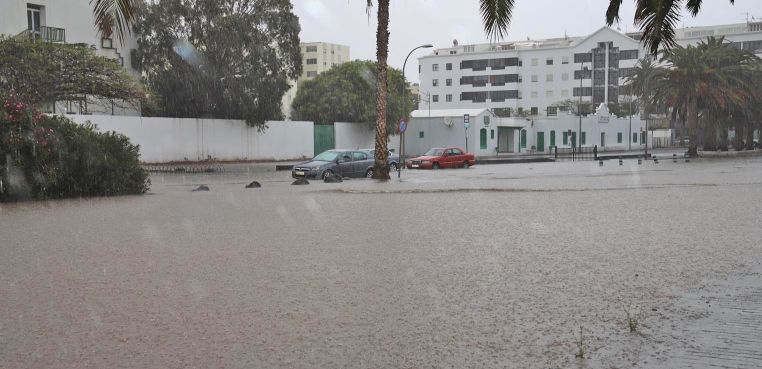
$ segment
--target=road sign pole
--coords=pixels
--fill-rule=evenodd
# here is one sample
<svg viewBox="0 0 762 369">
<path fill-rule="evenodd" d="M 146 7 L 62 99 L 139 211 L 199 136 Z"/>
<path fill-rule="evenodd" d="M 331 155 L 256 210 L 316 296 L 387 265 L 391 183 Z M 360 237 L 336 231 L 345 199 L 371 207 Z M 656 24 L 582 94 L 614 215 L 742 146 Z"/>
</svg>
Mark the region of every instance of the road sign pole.
<svg viewBox="0 0 762 369">
<path fill-rule="evenodd" d="M 463 117 L 464 125 L 465 145 L 465 149 L 467 153 L 468 151 L 468 129 L 470 126 L 470 115 L 465 113 Z"/>
<path fill-rule="evenodd" d="M 402 153 L 403 147 L 404 136 L 407 126 L 405 119 L 401 119 L 398 126 L 398 131 L 400 135 L 399 138 L 399 148 L 398 155 L 399 159 L 397 165 L 398 179 L 401 179 L 401 173 L 404 162 L 403 155 L 403 151 Z"/>
</svg>

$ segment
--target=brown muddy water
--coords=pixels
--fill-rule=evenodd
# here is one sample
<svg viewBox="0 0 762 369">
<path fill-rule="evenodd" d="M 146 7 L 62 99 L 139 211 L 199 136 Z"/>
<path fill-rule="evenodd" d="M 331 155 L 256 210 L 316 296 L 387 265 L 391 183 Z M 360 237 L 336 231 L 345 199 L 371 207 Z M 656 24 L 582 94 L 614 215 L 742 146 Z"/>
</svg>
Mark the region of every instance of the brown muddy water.
<svg viewBox="0 0 762 369">
<path fill-rule="evenodd" d="M 563 368 L 666 367 L 703 365 L 692 353 L 701 320 L 713 321 L 711 312 L 699 312 L 684 299 L 699 299 L 704 286 L 727 280 L 758 278 L 762 259 L 762 159 L 733 159 L 637 165 L 635 161 L 607 162 L 603 168 L 592 162 L 479 166 L 466 170 L 403 172 L 403 181 L 352 180 L 337 184 L 312 183 L 308 186 L 290 186 L 289 173 L 198 175 L 155 175 L 150 195 L 0 205 L 0 368 Z M 628 332 L 625 310 L 639 321 L 638 333 Z M 243 189 L 253 178 L 262 182 L 262 189 Z M 210 192 L 190 192 L 201 182 L 210 186 Z M 579 344 L 586 347 L 586 359 L 575 358 Z"/>
</svg>

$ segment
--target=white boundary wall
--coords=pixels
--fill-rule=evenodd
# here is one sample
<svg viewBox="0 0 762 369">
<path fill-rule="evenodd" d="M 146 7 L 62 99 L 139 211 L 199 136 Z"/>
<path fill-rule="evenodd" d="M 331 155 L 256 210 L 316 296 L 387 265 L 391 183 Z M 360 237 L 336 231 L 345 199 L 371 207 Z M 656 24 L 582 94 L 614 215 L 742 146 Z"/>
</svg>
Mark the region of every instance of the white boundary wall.
<svg viewBox="0 0 762 369">
<path fill-rule="evenodd" d="M 96 115 L 67 115 L 67 117 L 78 123 L 89 121 L 97 125 L 99 131 L 114 131 L 128 136 L 133 144 L 140 145 L 141 161 L 146 162 L 192 161 L 212 158 L 216 160 L 294 160 L 313 157 L 314 131 L 312 122 L 296 121 L 268 121 L 266 130 L 259 132 L 256 127 L 251 127 L 241 120 L 147 117 Z"/>
<path fill-rule="evenodd" d="M 336 149 L 371 149 L 375 147 L 375 126 L 365 123 L 334 122 L 335 144 Z M 399 151 L 399 136 L 390 135 L 387 141 L 388 148 L 395 152 Z"/>
</svg>

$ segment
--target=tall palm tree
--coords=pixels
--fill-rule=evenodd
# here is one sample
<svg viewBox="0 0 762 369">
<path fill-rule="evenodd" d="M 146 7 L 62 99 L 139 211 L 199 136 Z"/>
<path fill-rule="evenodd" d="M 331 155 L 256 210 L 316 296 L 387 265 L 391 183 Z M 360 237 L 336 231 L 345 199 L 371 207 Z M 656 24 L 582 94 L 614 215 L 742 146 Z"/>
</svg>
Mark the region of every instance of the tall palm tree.
<svg viewBox="0 0 762 369">
<path fill-rule="evenodd" d="M 700 119 L 704 121 L 705 145 L 707 149 L 716 148 L 717 129 L 726 127 L 733 111 L 748 104 L 756 94 L 754 82 L 759 80 L 755 65 L 759 64 L 759 58 L 748 52 L 734 48 L 731 44 L 723 42 L 723 38 L 709 38 L 696 46 L 678 47 L 663 52 L 661 61 L 666 63 L 666 67 L 657 72 L 656 79 L 654 100 L 664 100 L 686 120 L 690 138 L 689 155 L 696 155 L 698 148 L 698 128 Z"/>
<path fill-rule="evenodd" d="M 683 4 L 683 0 L 635 0 L 636 6 L 634 20 L 634 24 L 640 27 L 643 33 L 642 40 L 646 49 L 655 55 L 659 50 L 660 46 L 669 49 L 675 47 L 675 29 L 680 18 L 680 9 Z M 606 12 L 606 23 L 610 26 L 615 22 L 620 21 L 619 11 L 623 0 L 610 0 L 608 8 Z M 692 16 L 696 16 L 700 11 L 703 0 L 686 0 L 685 7 Z M 729 0 L 730 4 L 734 5 L 734 0 Z"/>
<path fill-rule="evenodd" d="M 89 0 L 92 5 L 94 2 L 93 14 L 95 18 L 95 25 L 102 37 L 110 37 L 115 33 L 121 44 L 126 36 L 130 33 L 130 27 L 136 18 L 136 12 L 138 5 L 137 0 Z"/>
</svg>

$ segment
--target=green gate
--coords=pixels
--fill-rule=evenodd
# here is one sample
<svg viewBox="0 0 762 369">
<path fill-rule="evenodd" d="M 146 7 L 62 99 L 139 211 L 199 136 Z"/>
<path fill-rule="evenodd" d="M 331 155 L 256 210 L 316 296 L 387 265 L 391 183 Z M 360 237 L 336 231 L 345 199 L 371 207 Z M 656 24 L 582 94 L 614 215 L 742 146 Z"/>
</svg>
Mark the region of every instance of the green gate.
<svg viewBox="0 0 762 369">
<path fill-rule="evenodd" d="M 314 124 L 314 155 L 317 155 L 322 152 L 335 148 L 335 133 L 333 124 L 327 125 L 322 125 Z"/>
</svg>

